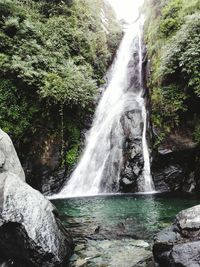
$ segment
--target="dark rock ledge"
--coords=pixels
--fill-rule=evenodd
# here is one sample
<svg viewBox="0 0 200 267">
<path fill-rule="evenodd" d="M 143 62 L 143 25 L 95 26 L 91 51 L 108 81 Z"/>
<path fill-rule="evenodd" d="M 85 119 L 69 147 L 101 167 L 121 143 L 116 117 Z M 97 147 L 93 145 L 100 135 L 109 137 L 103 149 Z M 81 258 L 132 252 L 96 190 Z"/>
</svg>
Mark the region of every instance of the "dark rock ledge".
<svg viewBox="0 0 200 267">
<path fill-rule="evenodd" d="M 64 228 L 59 221 L 56 209 L 43 195 L 26 184 L 24 180 L 24 173 L 11 140 L 1 129 L 0 132 L 0 216 L 0 266 L 31 267 L 56 267 L 67 266 L 67 262 L 72 253 L 73 243 L 70 235 Z"/>
<path fill-rule="evenodd" d="M 171 227 L 165 229 L 158 233 L 154 241 L 153 252 L 155 260 L 159 267 L 200 267 L 200 205 L 196 206 L 182 211 L 176 216 L 175 221 Z"/>
</svg>

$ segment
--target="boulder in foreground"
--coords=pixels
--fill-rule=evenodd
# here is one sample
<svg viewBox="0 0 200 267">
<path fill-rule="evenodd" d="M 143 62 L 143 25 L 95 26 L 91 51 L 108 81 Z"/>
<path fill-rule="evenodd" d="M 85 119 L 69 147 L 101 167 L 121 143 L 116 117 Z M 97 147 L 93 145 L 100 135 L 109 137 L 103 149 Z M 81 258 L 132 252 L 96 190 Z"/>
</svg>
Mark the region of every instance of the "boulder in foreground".
<svg viewBox="0 0 200 267">
<path fill-rule="evenodd" d="M 25 175 L 18 157 L 13 144 L 10 138 L 5 132 L 0 129 L 0 172 L 6 172 L 8 171 L 16 174 L 21 180 L 25 181 Z"/>
<path fill-rule="evenodd" d="M 26 183 L 25 182 L 25 175 L 12 142 L 8 135 L 0 129 L 0 266 L 31 267 L 63 267 L 67 265 L 67 262 L 72 253 L 73 243 L 70 235 L 61 224 L 60 220 L 58 218 L 56 209 L 40 192 L 35 190 Z"/>
<path fill-rule="evenodd" d="M 199 267 L 200 265 L 200 204 L 191 208 L 181 211 L 176 217 L 174 224 L 158 233 L 154 241 L 153 252 L 155 260 L 158 264 L 158 266 L 163 267 Z"/>
<path fill-rule="evenodd" d="M 11 259 L 16 262 L 16 266 L 36 266 L 40 267 L 45 266 L 51 267 L 60 266 L 66 266 L 66 263 L 72 252 L 72 240 L 69 234 L 62 226 L 60 222 L 57 218 L 56 211 L 53 205 L 38 192 L 22 181 L 19 177 L 12 173 L 7 172 L 0 174 L 0 186 L 1 190 L 0 207 L 0 254 L 2 258 Z"/>
</svg>

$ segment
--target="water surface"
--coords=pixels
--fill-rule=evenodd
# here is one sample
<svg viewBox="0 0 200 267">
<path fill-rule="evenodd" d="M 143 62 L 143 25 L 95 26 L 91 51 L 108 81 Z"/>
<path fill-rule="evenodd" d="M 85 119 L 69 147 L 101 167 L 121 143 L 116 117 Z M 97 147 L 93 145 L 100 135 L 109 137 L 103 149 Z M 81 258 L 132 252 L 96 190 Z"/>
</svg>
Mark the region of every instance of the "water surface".
<svg viewBox="0 0 200 267">
<path fill-rule="evenodd" d="M 195 205 L 200 204 L 200 196 L 189 194 L 176 195 L 174 194 L 164 194 L 146 195 L 133 194 L 129 195 L 120 195 L 98 196 L 57 200 L 52 200 L 53 204 L 57 207 L 61 215 L 61 220 L 72 233 L 76 244 L 76 248 L 73 265 L 78 266 L 75 262 L 87 259 L 87 264 L 83 266 L 109 266 L 122 267 L 141 266 L 128 263 L 138 259 L 132 257 L 146 257 L 147 250 L 150 250 L 154 235 L 160 230 L 169 225 L 173 220 L 176 214 L 180 211 Z M 140 242 L 138 246 L 135 242 Z"/>
</svg>

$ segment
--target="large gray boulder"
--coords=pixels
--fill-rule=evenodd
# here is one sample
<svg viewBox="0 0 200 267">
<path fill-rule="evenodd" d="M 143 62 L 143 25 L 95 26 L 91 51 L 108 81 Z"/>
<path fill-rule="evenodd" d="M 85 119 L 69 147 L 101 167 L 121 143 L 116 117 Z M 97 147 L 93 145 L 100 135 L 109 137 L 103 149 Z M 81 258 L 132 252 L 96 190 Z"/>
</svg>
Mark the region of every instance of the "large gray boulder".
<svg viewBox="0 0 200 267">
<path fill-rule="evenodd" d="M 4 261 L 5 266 L 26 267 L 57 267 L 66 266 L 68 260 L 72 253 L 73 243 L 70 235 L 60 223 L 56 209 L 40 192 L 35 190 L 24 182 L 24 173 L 11 140 L 4 132 L 0 130 L 0 159 L 1 163 L 0 170 L 0 265 Z"/>
<path fill-rule="evenodd" d="M 18 177 L 24 181 L 25 181 L 25 175 L 18 157 L 13 144 L 10 138 L 5 132 L 0 129 L 0 172 L 5 172 L 7 171 L 15 173 Z"/>
<path fill-rule="evenodd" d="M 158 266 L 163 267 L 196 267 L 200 266 L 200 205 L 181 211 L 176 217 L 174 224 L 170 227 L 163 230 L 156 236 L 154 241 L 153 252 L 155 260 L 158 264 Z"/>
</svg>

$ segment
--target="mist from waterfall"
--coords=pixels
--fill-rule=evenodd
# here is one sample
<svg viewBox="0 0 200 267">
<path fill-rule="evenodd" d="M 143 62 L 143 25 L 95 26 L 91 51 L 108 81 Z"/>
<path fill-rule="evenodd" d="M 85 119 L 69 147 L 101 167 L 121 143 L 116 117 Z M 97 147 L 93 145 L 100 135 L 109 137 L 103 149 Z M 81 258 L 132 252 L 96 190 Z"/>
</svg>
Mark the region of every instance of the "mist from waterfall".
<svg viewBox="0 0 200 267">
<path fill-rule="evenodd" d="M 78 164 L 71 176 L 69 180 L 59 194 L 54 197 L 61 198 L 78 196 L 95 195 L 101 193 L 114 192 L 118 192 L 120 176 L 123 160 L 124 131 L 121 123 L 121 119 L 124 113 L 134 108 L 140 110 L 143 124 L 142 137 L 142 144 L 144 163 L 143 172 L 143 181 L 139 187 L 140 191 L 153 191 L 154 189 L 150 169 L 150 163 L 148 147 L 146 138 L 147 122 L 147 116 L 144 97 L 143 99 L 142 68 L 142 35 L 143 17 L 138 18 L 135 22 L 127 24 L 125 29 L 123 38 L 108 76 L 108 85 L 103 94 L 96 110 L 92 126 L 87 138 L 85 148 Z M 129 74 L 131 61 L 134 53 L 138 55 L 139 60 L 135 64 L 133 70 L 136 74 L 137 78 L 136 82 L 132 82 Z"/>
</svg>

